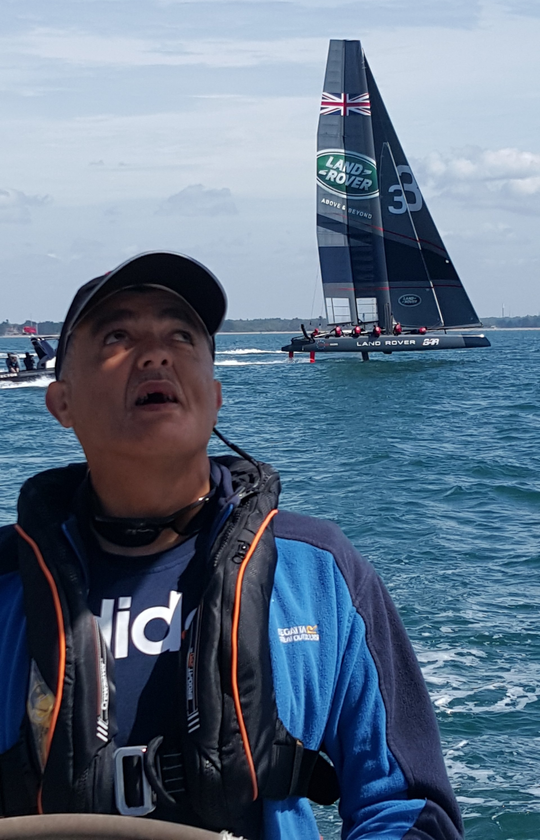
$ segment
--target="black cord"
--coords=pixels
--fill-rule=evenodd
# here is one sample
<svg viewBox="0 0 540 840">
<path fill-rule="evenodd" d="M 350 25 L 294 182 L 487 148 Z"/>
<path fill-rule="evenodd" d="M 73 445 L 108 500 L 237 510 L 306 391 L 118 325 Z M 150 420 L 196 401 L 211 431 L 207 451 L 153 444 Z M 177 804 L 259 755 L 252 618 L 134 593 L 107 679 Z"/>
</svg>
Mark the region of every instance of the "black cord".
<svg viewBox="0 0 540 840">
<path fill-rule="evenodd" d="M 248 461 L 256 467 L 258 473 L 259 479 L 256 486 L 262 481 L 262 471 L 259 462 L 240 447 L 230 441 L 214 426 L 213 432 L 223 443 L 238 455 Z"/>
<path fill-rule="evenodd" d="M 237 454 L 246 460 L 257 466 L 258 462 L 251 456 L 240 447 L 230 441 L 214 426 L 213 432 L 223 443 Z"/>
</svg>

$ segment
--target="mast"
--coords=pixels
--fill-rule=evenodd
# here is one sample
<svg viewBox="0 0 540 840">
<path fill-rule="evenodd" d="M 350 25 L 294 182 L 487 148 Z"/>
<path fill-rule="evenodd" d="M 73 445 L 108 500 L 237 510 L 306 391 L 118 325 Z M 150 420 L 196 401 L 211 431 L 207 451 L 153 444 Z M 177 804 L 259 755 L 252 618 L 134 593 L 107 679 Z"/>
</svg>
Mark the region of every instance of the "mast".
<svg viewBox="0 0 540 840">
<path fill-rule="evenodd" d="M 385 332 L 392 332 L 392 315 L 384 246 L 377 166 L 380 155 L 376 156 L 371 117 L 371 106 L 364 55 L 359 41 L 343 41 L 331 40 L 329 49 L 319 121 L 317 164 L 317 232 L 323 288 L 329 324 L 378 322 Z"/>
</svg>

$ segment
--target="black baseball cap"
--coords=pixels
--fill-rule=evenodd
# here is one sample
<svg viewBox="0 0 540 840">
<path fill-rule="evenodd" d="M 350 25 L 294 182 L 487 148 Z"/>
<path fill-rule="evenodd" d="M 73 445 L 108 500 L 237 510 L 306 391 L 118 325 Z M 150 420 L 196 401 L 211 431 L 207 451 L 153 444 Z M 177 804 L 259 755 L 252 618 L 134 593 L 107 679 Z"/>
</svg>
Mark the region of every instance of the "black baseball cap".
<svg viewBox="0 0 540 840">
<path fill-rule="evenodd" d="M 100 302 L 114 293 L 134 287 L 145 285 L 153 285 L 169 289 L 179 295 L 194 309 L 212 338 L 221 326 L 226 312 L 227 300 L 224 290 L 217 278 L 203 265 L 191 257 L 172 252 L 146 252 L 129 259 L 110 272 L 91 280 L 79 289 L 72 302 L 61 330 L 57 349 L 55 367 L 56 378 L 59 379 L 69 340 L 79 322 Z"/>
</svg>

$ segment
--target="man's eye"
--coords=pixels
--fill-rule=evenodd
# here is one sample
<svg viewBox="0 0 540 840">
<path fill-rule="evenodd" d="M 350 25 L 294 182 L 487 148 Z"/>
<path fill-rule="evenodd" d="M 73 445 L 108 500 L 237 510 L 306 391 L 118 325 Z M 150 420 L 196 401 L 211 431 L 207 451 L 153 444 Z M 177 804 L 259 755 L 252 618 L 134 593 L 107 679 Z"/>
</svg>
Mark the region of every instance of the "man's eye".
<svg viewBox="0 0 540 840">
<path fill-rule="evenodd" d="M 190 332 L 186 330 L 175 330 L 173 336 L 176 341 L 182 342 L 193 343 L 193 338 Z"/>
<path fill-rule="evenodd" d="M 104 339 L 104 344 L 109 345 L 120 342 L 125 339 L 127 333 L 123 330 L 114 330 L 106 335 Z"/>
</svg>

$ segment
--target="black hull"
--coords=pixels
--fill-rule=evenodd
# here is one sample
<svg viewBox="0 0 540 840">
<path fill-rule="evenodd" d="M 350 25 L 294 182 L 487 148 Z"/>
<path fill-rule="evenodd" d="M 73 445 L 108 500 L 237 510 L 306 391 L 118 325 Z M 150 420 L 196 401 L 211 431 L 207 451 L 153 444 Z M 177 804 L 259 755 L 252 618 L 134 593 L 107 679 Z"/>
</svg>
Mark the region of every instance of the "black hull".
<svg viewBox="0 0 540 840">
<path fill-rule="evenodd" d="M 381 335 L 378 339 L 369 336 L 349 337 L 323 336 L 310 340 L 302 336 L 291 339 L 291 343 L 281 348 L 283 352 L 330 353 L 357 352 L 364 353 L 381 352 L 387 354 L 395 352 L 414 351 L 425 351 L 459 349 L 467 349 L 492 346 L 489 341 L 483 334 L 445 334 L 413 335 L 408 334 L 397 336 Z"/>
<path fill-rule="evenodd" d="M 16 383 L 27 382 L 40 379 L 44 377 L 54 377 L 54 369 L 49 368 L 47 369 L 41 369 L 29 371 L 24 370 L 19 372 L 18 374 L 10 373 L 0 373 L 0 383 L 8 381 Z"/>
</svg>

